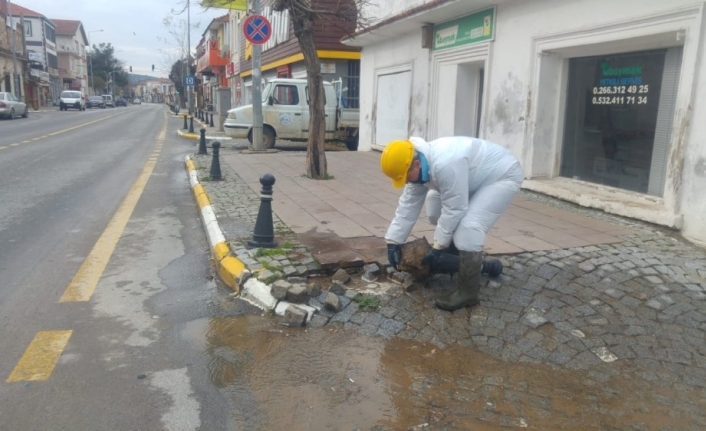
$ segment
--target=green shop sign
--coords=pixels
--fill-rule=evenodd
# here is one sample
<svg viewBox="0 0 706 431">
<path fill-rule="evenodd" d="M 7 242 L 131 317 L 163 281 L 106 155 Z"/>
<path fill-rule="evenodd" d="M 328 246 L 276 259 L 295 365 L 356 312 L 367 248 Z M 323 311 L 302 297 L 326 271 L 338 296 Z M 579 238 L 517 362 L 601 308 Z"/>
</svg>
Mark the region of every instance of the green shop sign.
<svg viewBox="0 0 706 431">
<path fill-rule="evenodd" d="M 433 50 L 438 50 L 456 47 L 469 44 L 491 40 L 494 38 L 494 28 L 495 8 L 489 8 L 452 21 L 434 26 L 434 37 Z"/>
</svg>

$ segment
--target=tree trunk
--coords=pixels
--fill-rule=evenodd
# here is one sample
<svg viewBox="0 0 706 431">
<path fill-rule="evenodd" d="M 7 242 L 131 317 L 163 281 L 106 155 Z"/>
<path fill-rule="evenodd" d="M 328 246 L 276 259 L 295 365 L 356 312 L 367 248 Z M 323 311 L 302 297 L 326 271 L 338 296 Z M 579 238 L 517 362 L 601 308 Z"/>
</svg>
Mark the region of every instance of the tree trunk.
<svg viewBox="0 0 706 431">
<path fill-rule="evenodd" d="M 309 130 L 309 135 L 307 143 L 307 168 L 306 175 L 313 179 L 324 179 L 327 175 L 327 165 L 325 153 L 325 113 L 324 108 L 325 102 L 323 80 L 321 73 L 320 60 L 317 53 L 313 35 L 313 15 L 291 7 L 290 12 L 294 29 L 306 64 L 310 115 Z"/>
</svg>

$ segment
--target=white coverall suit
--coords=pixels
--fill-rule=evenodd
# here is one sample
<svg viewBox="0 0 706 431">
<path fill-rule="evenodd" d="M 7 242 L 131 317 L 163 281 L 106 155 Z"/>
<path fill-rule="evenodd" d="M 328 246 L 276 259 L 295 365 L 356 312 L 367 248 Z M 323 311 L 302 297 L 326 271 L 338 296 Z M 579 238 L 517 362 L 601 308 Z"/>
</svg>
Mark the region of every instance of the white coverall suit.
<svg viewBox="0 0 706 431">
<path fill-rule="evenodd" d="M 423 184 L 407 183 L 400 198 L 398 208 L 385 236 L 386 241 L 401 244 L 406 241 L 425 203 L 430 222 L 435 225 L 434 242 L 437 248 L 447 248 L 452 240 L 458 249 L 464 251 L 482 251 L 487 233 L 520 189 L 524 174 L 518 160 L 504 147 L 491 142 L 469 137 L 448 137 L 429 142 L 412 136 L 411 141 L 416 151 L 424 155 L 428 163 L 429 181 Z"/>
</svg>

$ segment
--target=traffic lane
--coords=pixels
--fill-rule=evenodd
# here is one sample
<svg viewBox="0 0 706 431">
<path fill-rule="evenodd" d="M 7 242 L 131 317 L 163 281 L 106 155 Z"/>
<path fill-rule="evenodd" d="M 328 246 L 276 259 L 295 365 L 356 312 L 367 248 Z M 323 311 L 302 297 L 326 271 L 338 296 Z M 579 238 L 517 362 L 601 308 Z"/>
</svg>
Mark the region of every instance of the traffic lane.
<svg viewBox="0 0 706 431">
<path fill-rule="evenodd" d="M 3 148 L 26 141 L 31 141 L 54 132 L 79 125 L 96 119 L 102 116 L 107 116 L 120 115 L 129 111 L 129 109 L 122 108 L 118 109 L 95 109 L 83 111 L 69 110 L 71 111 L 59 111 L 57 107 L 56 111 L 30 113 L 28 118 L 18 118 L 14 120 L 0 120 L 0 148 Z M 0 156 L 4 150 L 0 149 Z"/>
<path fill-rule="evenodd" d="M 0 323 L 0 340 L 4 354 L 0 357 L 0 375 L 8 375 L 17 359 L 36 332 L 44 328 L 66 328 L 70 323 L 66 316 L 51 311 L 144 166 L 164 119 L 164 109 L 156 108 L 119 116 L 3 154 L 0 170 L 0 238 Z M 102 137 L 100 144 L 94 141 L 93 135 Z"/>
<path fill-rule="evenodd" d="M 210 265 L 208 244 L 183 166 L 183 155 L 193 151 L 193 143 L 171 136 L 175 126 L 171 122 L 161 155 L 90 302 L 86 303 L 55 303 L 51 313 L 68 316 L 63 323 L 74 332 L 49 380 L 29 384 L 0 382 L 0 405 L 4 406 L 3 424 L 6 429 L 42 429 L 50 422 L 52 429 L 197 429 L 227 429 L 228 404 L 208 378 L 208 357 L 203 356 L 200 343 L 188 343 L 183 336 L 183 328 L 192 320 L 205 318 L 215 313 L 230 315 L 256 311 L 250 306 L 234 305 L 228 298 L 228 292 L 216 286 Z"/>
</svg>

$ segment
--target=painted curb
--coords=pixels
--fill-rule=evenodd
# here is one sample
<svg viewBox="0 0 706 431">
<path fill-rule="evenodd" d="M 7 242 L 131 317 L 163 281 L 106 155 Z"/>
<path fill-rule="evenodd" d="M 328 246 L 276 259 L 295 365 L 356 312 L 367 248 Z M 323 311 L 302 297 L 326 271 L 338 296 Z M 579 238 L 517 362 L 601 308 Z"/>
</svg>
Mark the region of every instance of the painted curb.
<svg viewBox="0 0 706 431">
<path fill-rule="evenodd" d="M 181 129 L 177 129 L 177 135 L 185 139 L 198 140 L 200 139 L 200 134 L 185 132 Z M 207 134 L 206 139 L 210 140 L 214 140 L 223 141 L 231 140 L 234 139 L 230 137 L 218 136 L 208 136 Z"/>
<path fill-rule="evenodd" d="M 235 292 L 239 294 L 241 289 L 241 285 L 246 278 L 245 275 L 250 273 L 246 268 L 245 264 L 232 254 L 223 234 L 221 230 L 207 194 L 203 187 L 199 182 L 195 166 L 190 156 L 185 156 L 185 167 L 188 174 L 194 197 L 200 208 L 202 222 L 207 235 L 215 267 L 220 279 Z"/>
</svg>

